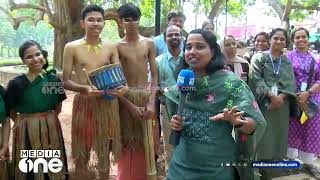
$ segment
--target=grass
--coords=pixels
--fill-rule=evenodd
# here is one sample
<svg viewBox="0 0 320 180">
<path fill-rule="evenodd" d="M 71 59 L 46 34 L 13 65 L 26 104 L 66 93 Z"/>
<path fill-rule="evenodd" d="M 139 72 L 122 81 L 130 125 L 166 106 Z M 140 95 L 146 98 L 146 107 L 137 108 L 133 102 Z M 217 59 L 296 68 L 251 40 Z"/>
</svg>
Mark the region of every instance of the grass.
<svg viewBox="0 0 320 180">
<path fill-rule="evenodd" d="M 21 73 L 25 73 L 29 70 L 28 69 L 19 58 L 15 58 L 17 59 L 0 59 L 0 67 L 3 67 L 7 69 L 4 71 L 8 72 Z M 52 62 L 49 61 L 49 67 L 46 69 L 48 70 L 52 69 Z M 11 67 L 5 67 L 7 66 L 13 66 Z"/>
<path fill-rule="evenodd" d="M 0 67 L 5 66 L 12 66 L 19 65 L 23 65 L 23 63 L 21 59 L 20 58 L 4 59 L 3 60 L 0 56 Z M 53 62 L 49 60 L 49 65 L 52 65 Z"/>
<path fill-rule="evenodd" d="M 3 66 L 12 66 L 17 65 L 21 65 L 24 63 L 19 59 L 0 59 L 0 67 Z"/>
</svg>

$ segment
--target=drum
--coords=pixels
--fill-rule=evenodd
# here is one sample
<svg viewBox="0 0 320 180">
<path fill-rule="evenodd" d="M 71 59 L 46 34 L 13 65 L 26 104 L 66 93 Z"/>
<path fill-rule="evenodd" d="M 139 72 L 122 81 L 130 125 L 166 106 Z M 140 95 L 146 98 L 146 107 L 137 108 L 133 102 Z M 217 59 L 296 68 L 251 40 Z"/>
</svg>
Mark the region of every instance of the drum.
<svg viewBox="0 0 320 180">
<path fill-rule="evenodd" d="M 88 73 L 88 76 L 91 82 L 97 89 L 101 90 L 105 90 L 114 89 L 119 86 L 121 85 L 125 85 L 127 83 L 121 67 L 120 64 L 111 64 L 99 68 Z M 114 99 L 114 97 L 110 95 L 106 94 L 102 95 L 106 100 L 110 100 Z"/>
</svg>

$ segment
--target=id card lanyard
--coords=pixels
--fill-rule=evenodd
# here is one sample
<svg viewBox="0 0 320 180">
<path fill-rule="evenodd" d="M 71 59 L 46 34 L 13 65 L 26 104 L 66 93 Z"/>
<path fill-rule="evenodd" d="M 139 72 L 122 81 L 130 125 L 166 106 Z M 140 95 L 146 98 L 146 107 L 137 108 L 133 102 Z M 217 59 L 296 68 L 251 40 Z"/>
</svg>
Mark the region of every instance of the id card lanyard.
<svg viewBox="0 0 320 180">
<path fill-rule="evenodd" d="M 281 68 L 282 60 L 281 55 L 279 58 L 279 64 L 277 68 L 277 70 L 273 61 L 273 59 L 271 53 L 269 54 L 272 65 L 273 70 L 274 80 L 275 81 L 273 86 L 271 88 L 271 92 L 275 95 L 277 96 L 278 95 L 278 91 L 277 82 L 279 78 L 280 68 Z"/>
<path fill-rule="evenodd" d="M 300 64 L 303 65 L 303 73 L 306 74 L 307 74 L 308 70 L 307 72 L 307 64 L 309 61 L 309 59 L 305 59 L 303 62 L 302 60 L 299 53 L 298 53 L 296 49 L 296 55 L 298 58 Z M 300 91 L 303 92 L 307 90 L 307 82 L 302 82 L 301 84 Z M 306 57 L 309 58 L 309 56 Z"/>
<path fill-rule="evenodd" d="M 307 65 L 310 60 L 308 55 L 307 54 L 306 59 L 302 60 L 301 57 L 301 56 L 297 50 L 294 51 L 296 51 L 296 55 L 299 61 L 299 62 L 302 66 L 303 72 L 307 74 L 308 70 L 307 72 Z"/>
</svg>

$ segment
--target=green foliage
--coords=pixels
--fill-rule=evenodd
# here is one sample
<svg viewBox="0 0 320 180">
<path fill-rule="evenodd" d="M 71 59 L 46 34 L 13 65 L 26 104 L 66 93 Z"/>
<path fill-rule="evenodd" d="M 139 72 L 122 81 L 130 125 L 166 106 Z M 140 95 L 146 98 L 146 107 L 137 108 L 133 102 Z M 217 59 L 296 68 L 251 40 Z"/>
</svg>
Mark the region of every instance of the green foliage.
<svg viewBox="0 0 320 180">
<path fill-rule="evenodd" d="M 117 22 L 111 21 L 106 21 L 105 27 L 104 28 L 101 34 L 102 39 L 104 40 L 113 41 L 111 42 L 116 42 L 120 40 L 120 38 L 118 34 L 118 29 L 116 23 Z"/>
<path fill-rule="evenodd" d="M 312 12 L 305 10 L 299 10 L 293 9 L 291 12 L 289 18 L 290 16 L 290 19 L 299 21 L 303 21 L 308 15 L 312 14 Z"/>
<path fill-rule="evenodd" d="M 235 17 L 239 17 L 240 16 L 244 13 L 247 6 L 252 5 L 254 4 L 255 0 L 228 0 L 228 14 L 229 14 Z M 193 4 L 195 8 L 194 11 L 194 12 L 198 14 L 203 13 L 207 15 L 208 16 L 211 10 L 213 4 L 217 2 L 216 1 L 208 0 L 196 0 L 198 1 L 191 0 L 187 0 L 188 2 Z M 222 14 L 223 14 L 227 13 L 225 11 L 226 3 L 224 2 L 220 8 Z"/>
<path fill-rule="evenodd" d="M 305 18 L 315 12 L 312 10 L 307 10 L 313 7 L 318 7 L 320 4 L 320 0 L 293 0 L 292 5 L 298 5 L 302 7 L 303 8 L 297 9 L 292 9 L 289 18 L 290 16 L 290 19 L 299 21 L 303 21 Z M 284 6 L 286 5 L 288 0 L 281 0 L 280 2 L 282 6 Z"/>
<path fill-rule="evenodd" d="M 242 3 L 235 0 L 229 0 L 228 3 L 228 13 L 236 17 L 238 17 L 244 12 L 246 3 L 245 0 L 242 0 Z"/>
</svg>

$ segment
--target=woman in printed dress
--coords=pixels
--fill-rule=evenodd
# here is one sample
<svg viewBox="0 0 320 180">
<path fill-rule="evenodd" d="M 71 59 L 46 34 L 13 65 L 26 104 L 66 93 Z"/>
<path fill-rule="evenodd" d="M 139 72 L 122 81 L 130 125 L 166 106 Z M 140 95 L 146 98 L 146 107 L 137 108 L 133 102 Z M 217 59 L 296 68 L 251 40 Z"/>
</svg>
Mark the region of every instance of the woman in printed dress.
<svg viewBox="0 0 320 180">
<path fill-rule="evenodd" d="M 298 28 L 292 32 L 291 39 L 295 45 L 295 49 L 287 55 L 293 64 L 293 68 L 297 86 L 296 85 L 297 100 L 298 104 L 302 110 L 307 110 L 307 103 L 308 99 L 312 99 L 320 103 L 320 63 L 319 59 L 315 59 L 309 51 L 308 53 L 308 43 L 309 33 L 307 29 L 303 28 Z M 293 117 L 290 118 L 290 122 L 288 138 L 288 150 L 287 155 L 289 159 L 294 159 L 298 158 L 304 163 L 303 167 L 306 172 L 316 178 L 320 178 L 320 173 L 318 169 L 313 165 L 314 161 L 315 155 L 320 153 L 320 111 L 313 117 L 302 123 L 299 118 Z M 316 61 L 315 65 L 311 83 L 309 89 L 306 89 L 307 81 L 309 72 L 310 72 L 312 59 Z"/>
</svg>

